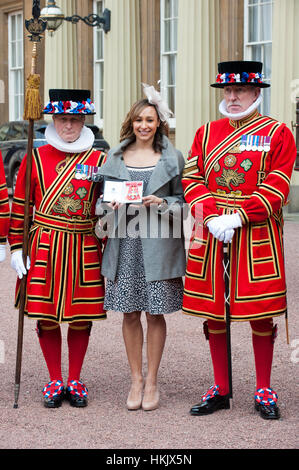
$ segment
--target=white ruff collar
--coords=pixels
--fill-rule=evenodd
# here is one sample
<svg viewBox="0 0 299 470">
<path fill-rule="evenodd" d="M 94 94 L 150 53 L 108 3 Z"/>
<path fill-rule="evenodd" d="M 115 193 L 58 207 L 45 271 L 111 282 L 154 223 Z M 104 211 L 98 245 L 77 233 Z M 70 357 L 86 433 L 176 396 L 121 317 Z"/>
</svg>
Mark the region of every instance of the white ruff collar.
<svg viewBox="0 0 299 470">
<path fill-rule="evenodd" d="M 262 95 L 260 94 L 259 96 L 253 104 L 246 110 L 240 113 L 230 113 L 228 112 L 226 107 L 226 103 L 224 99 L 221 102 L 219 106 L 219 110 L 221 114 L 228 118 L 232 120 L 239 120 L 244 118 L 248 116 L 254 112 L 258 107 L 261 104 L 262 100 Z"/>
<path fill-rule="evenodd" d="M 48 143 L 58 150 L 69 153 L 80 153 L 89 150 L 92 146 L 94 142 L 95 137 L 93 133 L 90 129 L 85 126 L 83 126 L 81 133 L 79 137 L 76 141 L 72 142 L 65 142 L 57 133 L 53 122 L 48 124 L 48 125 L 45 131 L 45 137 Z"/>
</svg>

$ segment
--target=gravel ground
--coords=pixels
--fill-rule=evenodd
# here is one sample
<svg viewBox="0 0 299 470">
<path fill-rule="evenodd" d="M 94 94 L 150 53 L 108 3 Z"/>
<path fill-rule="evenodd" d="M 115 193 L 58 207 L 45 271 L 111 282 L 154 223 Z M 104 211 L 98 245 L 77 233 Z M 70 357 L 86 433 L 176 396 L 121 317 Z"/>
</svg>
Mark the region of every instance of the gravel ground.
<svg viewBox="0 0 299 470">
<path fill-rule="evenodd" d="M 290 345 L 287 344 L 283 317 L 277 319 L 279 334 L 275 344 L 272 385 L 279 395 L 279 401 L 282 417 L 279 421 L 269 422 L 261 419 L 254 410 L 253 401 L 255 378 L 250 325 L 246 323 L 232 324 L 232 349 L 234 401 L 232 410 L 223 410 L 207 417 L 194 417 L 189 415 L 190 406 L 198 402 L 201 394 L 212 384 L 212 371 L 208 345 L 202 334 L 202 320 L 176 313 L 167 317 L 168 336 L 160 370 L 160 408 L 152 412 L 128 411 L 125 406 L 129 385 L 129 374 L 121 330 L 121 315 L 109 311 L 107 321 L 94 322 L 89 347 L 82 372 L 82 377 L 89 389 L 89 406 L 84 409 L 74 409 L 65 401 L 60 409 L 50 410 L 43 407 L 40 388 L 48 381 L 47 371 L 40 350 L 33 320 L 25 319 L 21 388 L 18 409 L 13 409 L 14 397 L 14 379 L 18 313 L 13 306 L 15 282 L 15 273 L 10 267 L 9 254 L 0 267 L 1 292 L 0 371 L 1 382 L 0 397 L 0 449 L 104 449 L 109 450 L 142 449 L 165 452 L 169 449 L 175 450 L 216 449 L 298 449 L 298 413 L 299 321 L 298 313 L 299 295 L 298 271 L 299 249 L 298 242 L 299 220 L 285 222 L 286 268 L 287 272 L 290 339 Z M 63 368 L 65 377 L 67 372 L 66 324 L 62 327 L 63 335 Z"/>
</svg>

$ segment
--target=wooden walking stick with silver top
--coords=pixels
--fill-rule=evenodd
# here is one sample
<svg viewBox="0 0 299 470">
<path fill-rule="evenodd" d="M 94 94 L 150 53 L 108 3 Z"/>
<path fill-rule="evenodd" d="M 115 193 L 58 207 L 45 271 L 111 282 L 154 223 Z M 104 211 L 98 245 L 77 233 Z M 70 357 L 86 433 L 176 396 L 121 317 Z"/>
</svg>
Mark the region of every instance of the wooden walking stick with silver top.
<svg viewBox="0 0 299 470">
<path fill-rule="evenodd" d="M 31 72 L 27 80 L 27 85 L 25 97 L 24 114 L 23 119 L 29 121 L 28 132 L 27 153 L 26 176 L 25 201 L 24 210 L 24 221 L 23 240 L 22 251 L 24 265 L 26 268 L 29 244 L 30 206 L 30 187 L 32 164 L 33 134 L 34 120 L 41 119 L 41 102 L 39 94 L 40 76 L 35 73 L 37 56 L 37 44 L 41 38 L 40 34 L 43 33 L 46 27 L 46 22 L 39 18 L 40 12 L 39 1 L 34 0 L 32 11 L 33 18 L 29 20 L 25 20 L 25 24 L 26 28 L 30 34 L 29 38 L 33 43 L 32 55 Z M 26 291 L 27 275 L 24 275 L 20 283 L 19 299 L 20 297 L 19 310 L 17 347 L 14 396 L 15 394 L 14 408 L 18 408 L 18 402 L 20 387 L 22 357 L 23 341 L 24 319 L 24 313 L 26 302 Z"/>
<path fill-rule="evenodd" d="M 232 370 L 231 347 L 231 331 L 230 326 L 231 322 L 230 315 L 230 277 L 229 268 L 230 264 L 229 259 L 229 243 L 223 243 L 223 263 L 224 271 L 225 295 L 224 299 L 225 305 L 225 315 L 226 329 L 227 351 L 228 374 L 229 388 L 229 399 L 230 409 L 232 409 L 232 400 L 233 396 L 232 383 Z"/>
</svg>

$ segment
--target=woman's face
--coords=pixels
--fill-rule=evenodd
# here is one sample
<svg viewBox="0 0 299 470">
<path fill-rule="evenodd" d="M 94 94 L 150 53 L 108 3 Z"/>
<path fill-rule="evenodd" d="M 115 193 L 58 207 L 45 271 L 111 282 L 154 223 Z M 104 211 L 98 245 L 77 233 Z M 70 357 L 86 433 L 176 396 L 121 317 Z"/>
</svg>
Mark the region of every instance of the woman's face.
<svg viewBox="0 0 299 470">
<path fill-rule="evenodd" d="M 154 140 L 155 133 L 160 124 L 160 121 L 157 114 L 155 107 L 151 106 L 147 106 L 142 110 L 133 122 L 133 131 L 136 137 L 136 140 L 140 142 L 147 143 Z"/>
<path fill-rule="evenodd" d="M 80 116 L 74 115 L 57 115 L 53 116 L 53 120 L 56 131 L 59 136 L 66 142 L 72 142 L 76 141 L 79 137 L 81 133 L 85 120 L 85 116 L 79 115 Z"/>
</svg>

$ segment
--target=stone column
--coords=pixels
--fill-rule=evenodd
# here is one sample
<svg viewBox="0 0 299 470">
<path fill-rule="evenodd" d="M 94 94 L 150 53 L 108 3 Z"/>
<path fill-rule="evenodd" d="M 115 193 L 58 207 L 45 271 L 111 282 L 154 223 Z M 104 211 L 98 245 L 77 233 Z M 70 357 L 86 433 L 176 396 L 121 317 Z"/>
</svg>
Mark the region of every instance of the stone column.
<svg viewBox="0 0 299 470">
<path fill-rule="evenodd" d="M 48 101 L 48 92 L 50 88 L 77 88 L 78 80 L 78 63 L 77 40 L 77 25 L 74 25 L 69 22 L 64 21 L 51 38 L 46 31 L 45 36 L 45 89 L 45 101 Z M 71 16 L 77 12 L 75 10 L 76 2 L 69 0 L 59 0 L 58 4 L 65 16 Z"/>
<path fill-rule="evenodd" d="M 294 123 L 296 118 L 295 113 L 295 98 L 297 88 L 297 96 L 299 96 L 299 58 L 298 33 L 299 11 L 299 2 L 296 0 L 275 0 L 273 8 L 273 31 L 272 54 L 271 102 L 271 116 L 286 123 L 290 128 L 292 120 Z"/>
<path fill-rule="evenodd" d="M 94 29 L 96 28 L 86 25 L 83 21 L 79 21 L 76 26 L 77 40 L 77 89 L 89 89 L 91 92 L 91 98 L 95 101 L 94 90 Z M 84 17 L 93 13 L 93 0 L 76 0 L 76 12 L 79 16 Z"/>
<path fill-rule="evenodd" d="M 160 0 L 140 0 L 141 42 L 141 68 L 142 66 L 141 74 L 142 82 L 155 86 L 155 88 L 159 89 L 158 82 L 160 79 Z"/>
<path fill-rule="evenodd" d="M 272 62 L 271 95 L 271 116 L 284 123 L 295 132 L 292 128 L 292 122 L 296 123 L 296 97 L 299 97 L 299 57 L 298 34 L 299 12 L 299 4 L 298 0 L 275 0 L 274 4 L 273 25 Z M 288 208 L 290 212 L 299 211 L 299 172 L 294 170 L 291 182 L 290 201 Z"/>
<path fill-rule="evenodd" d="M 111 147 L 117 145 L 119 141 L 120 128 L 123 121 L 132 104 L 141 97 L 141 76 L 140 53 L 140 19 L 139 0 L 106 0 L 105 7 L 111 10 L 111 31 L 105 36 L 104 53 L 104 124 L 103 134 Z"/>
<path fill-rule="evenodd" d="M 219 0 L 188 0 L 188 7 L 185 0 L 179 0 L 178 52 L 177 65 L 176 110 L 176 146 L 186 156 L 192 144 L 196 130 L 206 122 L 218 118 L 218 106 L 220 98 L 218 90 L 211 88 L 210 84 L 215 81 L 219 59 Z"/>
</svg>

